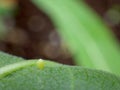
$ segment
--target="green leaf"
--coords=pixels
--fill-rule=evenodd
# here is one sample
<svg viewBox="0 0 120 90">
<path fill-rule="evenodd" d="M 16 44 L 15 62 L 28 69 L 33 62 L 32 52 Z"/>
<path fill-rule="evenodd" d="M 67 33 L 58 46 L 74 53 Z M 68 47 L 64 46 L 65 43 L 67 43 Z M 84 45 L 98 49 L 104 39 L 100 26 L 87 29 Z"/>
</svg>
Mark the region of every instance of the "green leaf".
<svg viewBox="0 0 120 90">
<path fill-rule="evenodd" d="M 9 54 L 0 53 L 0 62 L 3 62 L 1 63 L 0 64 L 1 68 L 0 69 L 0 90 L 119 90 L 120 88 L 120 77 L 118 77 L 109 73 L 103 72 L 104 71 L 93 70 L 85 68 L 83 68 L 79 66 L 71 66 L 63 65 L 48 61 L 43 61 L 44 63 L 45 64 L 43 69 L 40 69 L 37 64 L 38 60 L 23 61 L 24 59 L 8 55 Z M 1 77 L 1 71 L 7 70 L 4 68 L 9 68 L 7 69 L 9 70 L 4 72 L 9 72 L 8 74 L 5 74 L 5 76 Z M 22 64 L 20 63 L 24 62 L 24 64 Z M 19 66 L 21 65 L 21 67 Z M 10 69 L 10 72 L 9 71 Z"/>
<path fill-rule="evenodd" d="M 51 18 L 56 26 L 58 31 L 65 40 L 70 48 L 71 52 L 72 51 L 77 64 L 80 65 L 82 64 L 83 65 L 90 68 L 95 68 L 97 69 L 104 70 L 120 75 L 120 69 L 119 71 L 120 65 L 120 51 L 119 46 L 114 36 L 97 15 L 83 2 L 83 0 L 74 0 L 32 0 L 40 9 L 42 8 Z"/>
<path fill-rule="evenodd" d="M 18 62 L 25 60 L 22 58 L 18 58 L 18 57 L 7 54 L 0 51 L 0 67 L 2 67 L 6 65 Z"/>
</svg>

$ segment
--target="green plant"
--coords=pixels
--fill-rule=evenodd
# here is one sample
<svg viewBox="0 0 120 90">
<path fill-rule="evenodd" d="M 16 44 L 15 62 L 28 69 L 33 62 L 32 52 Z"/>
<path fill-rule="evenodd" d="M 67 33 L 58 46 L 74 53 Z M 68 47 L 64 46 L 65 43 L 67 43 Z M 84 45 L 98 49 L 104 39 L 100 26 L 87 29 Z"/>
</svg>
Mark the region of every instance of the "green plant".
<svg viewBox="0 0 120 90">
<path fill-rule="evenodd" d="M 39 8 L 43 8 L 43 9 L 51 18 L 58 29 L 59 32 L 63 38 L 67 43 L 70 49 L 73 54 L 77 64 L 79 65 L 81 64 L 84 66 L 91 68 L 103 70 L 108 71 L 117 75 L 120 75 L 119 65 L 120 61 L 120 52 L 119 47 L 114 37 L 108 30 L 108 29 L 94 12 L 85 4 L 81 1 L 73 0 L 33 0 L 33 1 Z M 59 64 L 53 62 L 45 61 L 43 60 L 42 62 L 37 60 L 23 61 L 24 59 L 12 56 L 2 53 L 0 53 L 0 86 L 0 90 L 119 90 L 120 86 L 120 77 L 118 76 L 113 75 L 109 73 L 97 70 L 95 70 L 79 67 L 81 66 L 70 66 Z"/>
<path fill-rule="evenodd" d="M 61 34 L 67 43 L 74 55 L 76 61 L 78 65 L 82 64 L 84 66 L 91 68 L 96 68 L 101 70 L 105 70 L 116 74 L 118 75 L 120 74 L 120 70 L 118 70 L 120 61 L 120 51 L 115 39 L 111 33 L 109 31 L 104 24 L 99 18 L 97 15 L 95 15 L 89 7 L 82 2 L 84 1 L 70 0 L 50 0 L 52 1 L 44 0 L 33 0 L 40 8 L 43 7 L 43 10 L 46 11 L 47 14 L 49 14 L 54 22 L 54 23 L 58 28 L 59 33 Z"/>
<path fill-rule="evenodd" d="M 46 61 L 40 62 L 37 60 L 23 61 L 24 59 L 8 55 L 0 52 L 0 62 L 1 60 L 0 67 L 0 90 L 119 90 L 120 86 L 120 78 L 113 75 L 112 74 L 101 71 L 84 68 L 77 66 L 70 66 L 59 64 L 52 62 Z M 44 67 L 40 68 L 39 64 L 42 64 L 40 63 L 44 64 Z"/>
</svg>

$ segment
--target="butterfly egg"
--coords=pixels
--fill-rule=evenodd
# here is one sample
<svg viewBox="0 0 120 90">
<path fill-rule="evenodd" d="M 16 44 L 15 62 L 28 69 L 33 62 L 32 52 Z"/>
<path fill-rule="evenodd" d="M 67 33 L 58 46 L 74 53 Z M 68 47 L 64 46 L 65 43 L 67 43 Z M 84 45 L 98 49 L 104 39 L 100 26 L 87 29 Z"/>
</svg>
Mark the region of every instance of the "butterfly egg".
<svg viewBox="0 0 120 90">
<path fill-rule="evenodd" d="M 44 69 L 45 64 L 44 61 L 45 60 L 39 59 L 37 62 L 37 67 L 40 69 Z"/>
</svg>

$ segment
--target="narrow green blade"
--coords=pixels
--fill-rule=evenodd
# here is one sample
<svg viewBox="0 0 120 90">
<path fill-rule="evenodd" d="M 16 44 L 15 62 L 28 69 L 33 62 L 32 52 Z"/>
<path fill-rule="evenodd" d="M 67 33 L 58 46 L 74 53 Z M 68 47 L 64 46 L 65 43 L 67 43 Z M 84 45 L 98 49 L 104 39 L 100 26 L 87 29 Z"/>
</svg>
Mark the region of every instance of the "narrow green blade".
<svg viewBox="0 0 120 90">
<path fill-rule="evenodd" d="M 58 28 L 58 30 L 61 35 L 65 40 L 73 53 L 77 64 L 81 64 L 87 67 L 100 69 L 112 72 L 120 75 L 120 69 L 119 71 L 120 65 L 120 52 L 119 47 L 114 37 L 108 29 L 95 13 L 82 1 L 72 0 L 33 0 L 38 7 L 41 8 L 48 13 L 54 22 L 54 23 Z"/>
</svg>

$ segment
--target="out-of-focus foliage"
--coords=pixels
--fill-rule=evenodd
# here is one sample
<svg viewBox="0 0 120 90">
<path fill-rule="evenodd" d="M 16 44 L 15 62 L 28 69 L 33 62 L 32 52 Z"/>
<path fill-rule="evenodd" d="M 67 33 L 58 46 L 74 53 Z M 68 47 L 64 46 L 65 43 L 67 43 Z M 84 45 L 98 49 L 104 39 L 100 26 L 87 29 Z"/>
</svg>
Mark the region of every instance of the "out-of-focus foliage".
<svg viewBox="0 0 120 90">
<path fill-rule="evenodd" d="M 13 11 L 17 8 L 15 8 L 17 4 L 16 1 L 17 0 L 0 0 L 0 40 L 3 39 L 7 32 L 7 28 L 4 20 L 5 18 L 6 17 L 11 15 L 12 13 L 13 15 Z"/>
<path fill-rule="evenodd" d="M 16 5 L 16 0 L 0 0 L 0 15 L 4 15 L 2 14 L 6 15 L 4 14 L 10 14 L 12 10 L 13 11 L 15 9 Z"/>
<path fill-rule="evenodd" d="M 1 41 L 4 37 L 6 33 L 6 28 L 4 23 L 1 17 L 0 18 L 0 39 Z"/>
<path fill-rule="evenodd" d="M 57 27 L 62 37 L 64 37 L 64 38 L 74 55 L 74 57 L 76 61 L 76 63 L 80 65 L 82 62 L 82 65 L 92 68 L 95 68 L 104 70 L 112 72 L 120 75 L 120 70 L 119 72 L 120 64 L 119 66 L 120 60 L 120 50 L 115 38 L 114 37 L 108 29 L 101 20 L 83 1 L 71 0 L 50 0 L 52 1 L 44 0 L 33 0 L 38 7 L 43 9 L 52 19 Z"/>
</svg>

